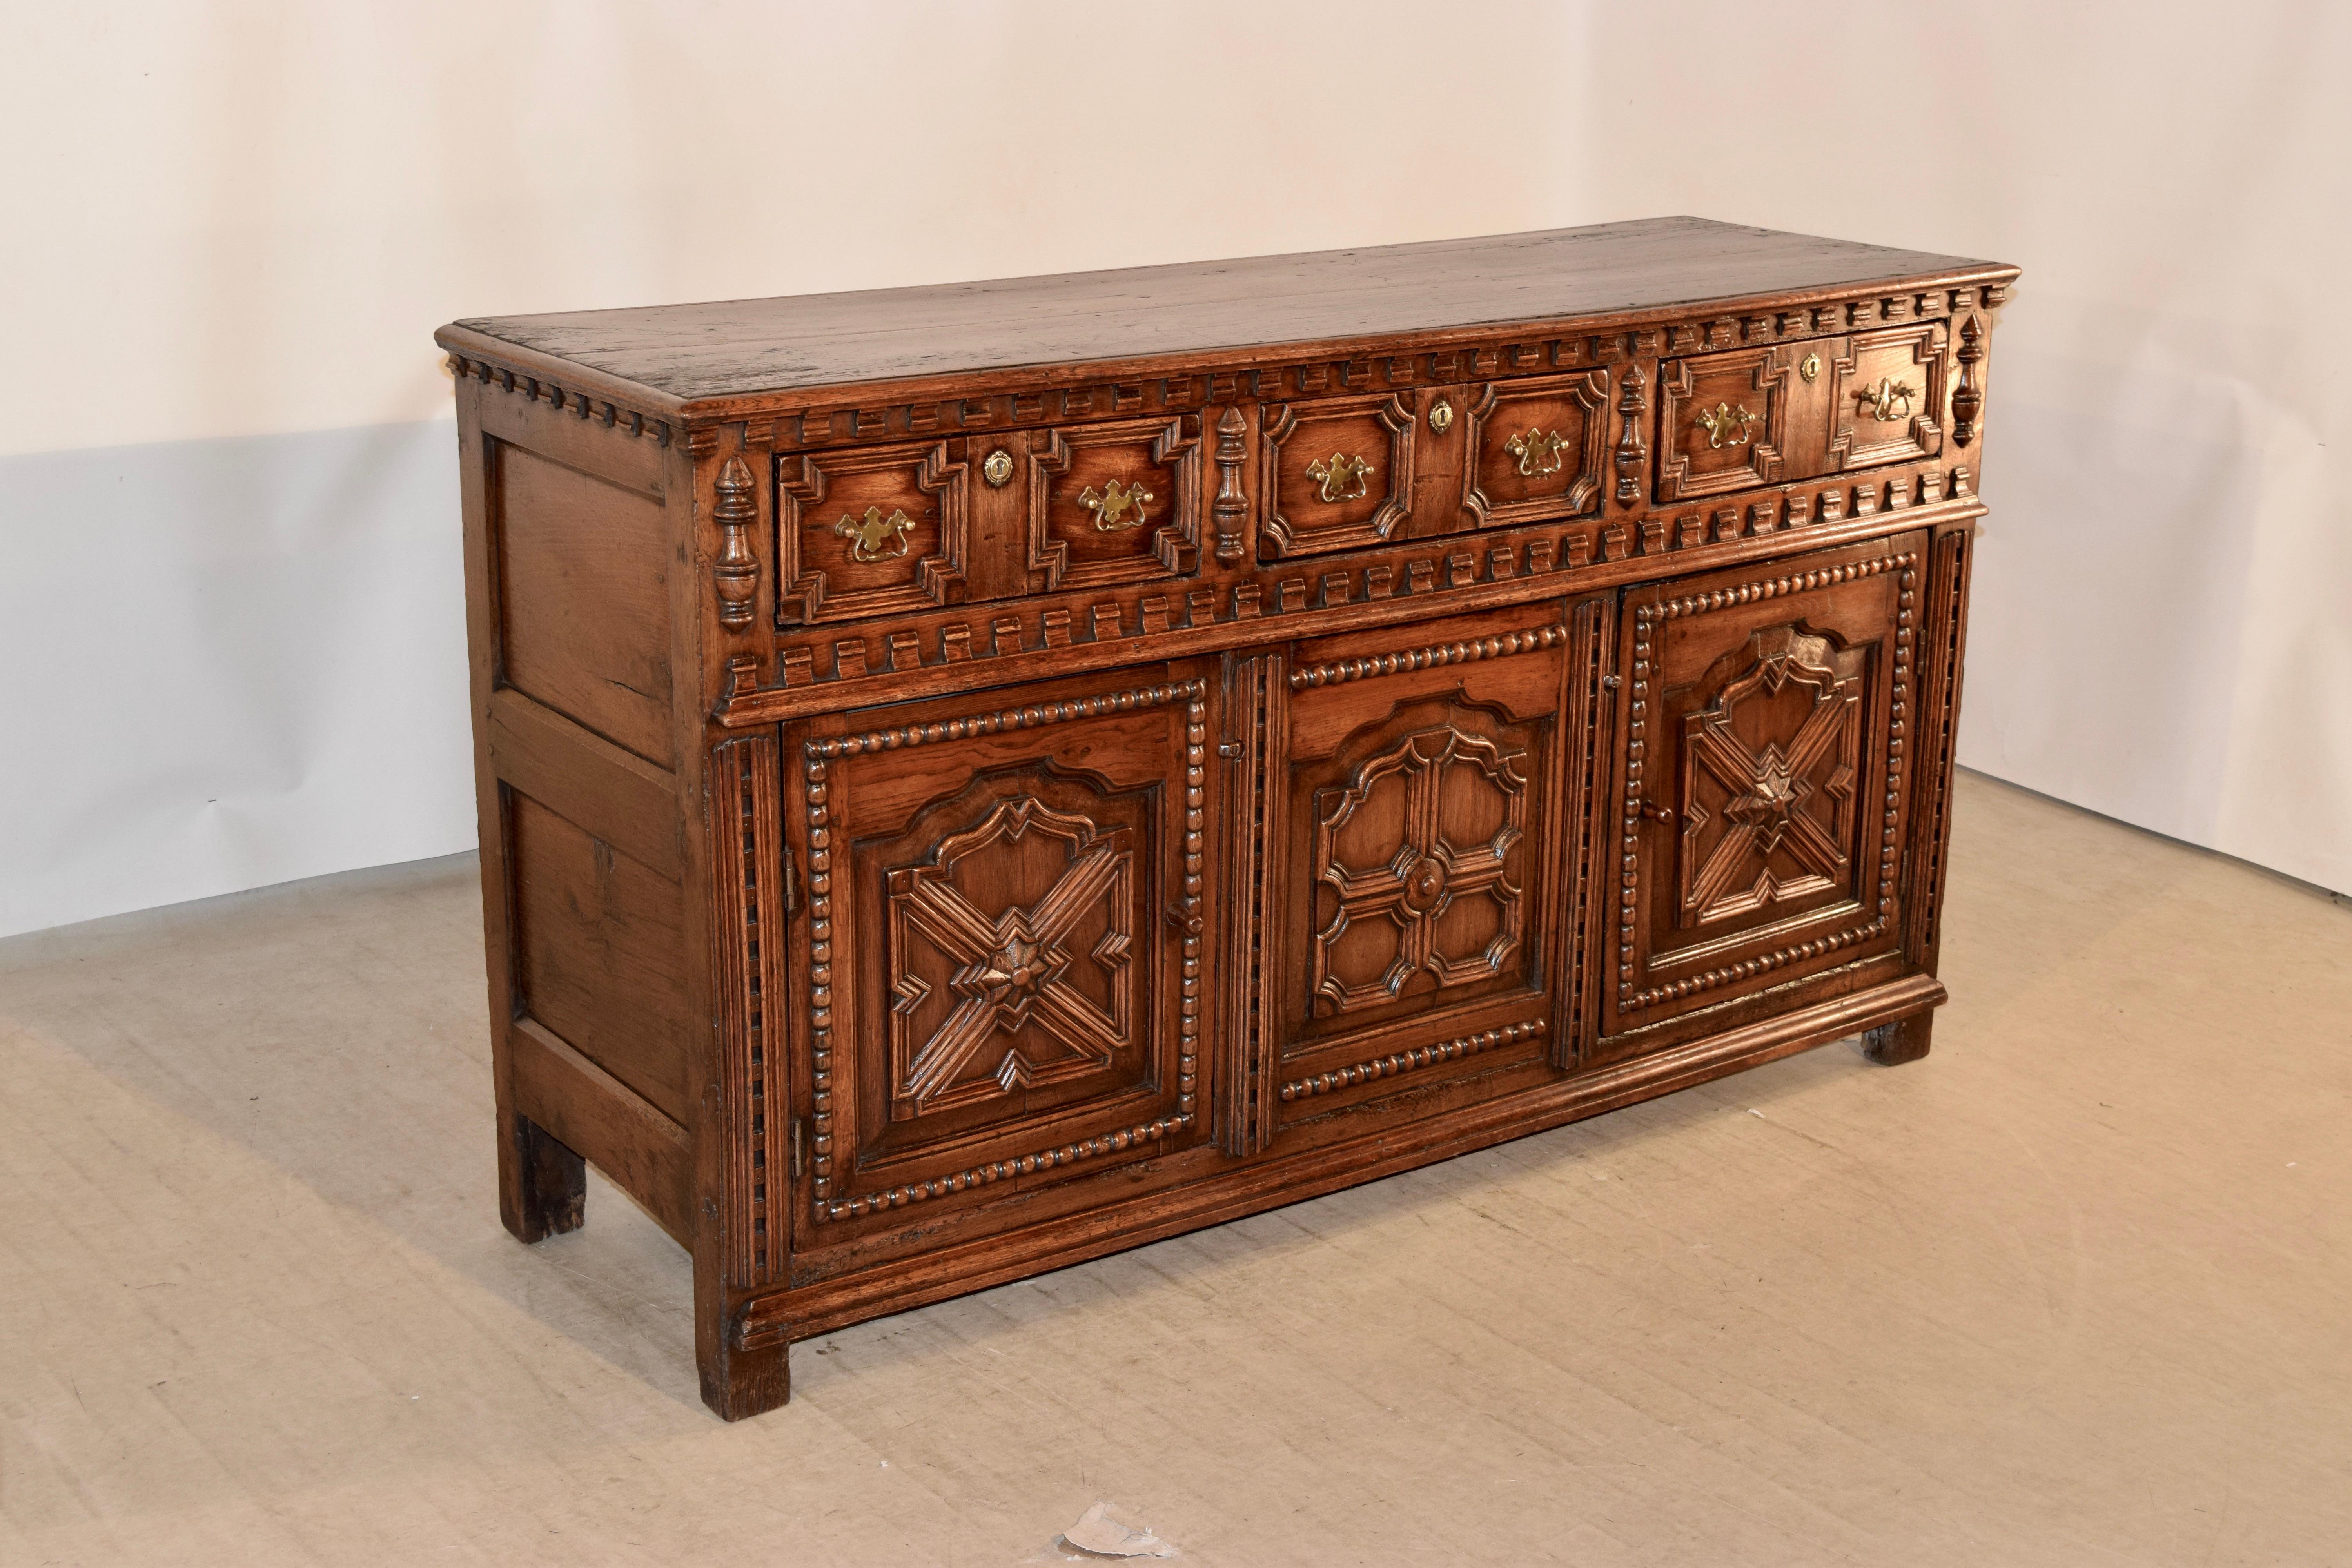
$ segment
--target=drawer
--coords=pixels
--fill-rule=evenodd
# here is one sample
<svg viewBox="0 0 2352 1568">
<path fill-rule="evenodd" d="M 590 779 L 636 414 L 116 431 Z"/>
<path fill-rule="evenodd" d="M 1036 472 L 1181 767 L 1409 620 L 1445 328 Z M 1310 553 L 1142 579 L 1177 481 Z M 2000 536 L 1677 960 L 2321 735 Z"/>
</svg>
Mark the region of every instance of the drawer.
<svg viewBox="0 0 2352 1568">
<path fill-rule="evenodd" d="M 1832 362 L 1832 425 L 1824 471 L 1836 471 L 1937 456 L 1942 449 L 1948 362 L 1948 327 L 1940 321 L 1854 334 L 1840 341 L 1843 346 Z"/>
<path fill-rule="evenodd" d="M 1673 502 L 1794 479 L 1789 459 L 1792 430 L 1819 429 L 1819 420 L 1802 418 L 1797 407 L 1798 365 L 1811 345 L 1766 346 L 1663 362 L 1660 370 L 1657 500 Z M 1819 379 L 1819 362 L 1813 360 L 1813 380 Z M 1817 437 L 1811 445 L 1816 454 L 1822 444 Z"/>
<path fill-rule="evenodd" d="M 1660 371 L 1657 500 L 1668 502 L 1939 455 L 1949 363 L 1947 324 L 1937 321 L 1666 361 Z"/>
<path fill-rule="evenodd" d="M 1470 385 L 1447 385 L 1265 406 L 1261 461 L 1265 504 L 1259 555 L 1272 561 L 1592 513 L 1600 504 L 1608 426 L 1609 374 L 1595 370 Z"/>
<path fill-rule="evenodd" d="M 1125 583 L 1193 572 L 1198 561 L 1202 521 L 1200 418 L 1196 414 L 1025 433 L 1027 589 L 1041 592 Z M 984 480 L 995 451 L 1013 456 L 1010 446 L 999 446 L 982 461 Z"/>
<path fill-rule="evenodd" d="M 1418 393 L 1404 392 L 1331 398 L 1312 403 L 1265 405 L 1262 449 L 1264 507 L 1261 530 L 1261 555 L 1273 561 L 1378 544 L 1406 535 L 1401 527 L 1414 511 L 1414 460 L 1418 433 Z"/>
<path fill-rule="evenodd" d="M 778 619 L 787 625 L 835 622 L 1048 592 L 1186 575 L 1197 569 L 1203 516 L 1200 416 L 1181 416 L 995 433 L 782 456 L 776 460 Z"/>
<path fill-rule="evenodd" d="M 780 619 L 816 623 L 919 610 L 963 602 L 971 587 L 973 479 L 963 439 L 884 446 L 779 457 L 776 479 L 778 605 Z"/>
</svg>

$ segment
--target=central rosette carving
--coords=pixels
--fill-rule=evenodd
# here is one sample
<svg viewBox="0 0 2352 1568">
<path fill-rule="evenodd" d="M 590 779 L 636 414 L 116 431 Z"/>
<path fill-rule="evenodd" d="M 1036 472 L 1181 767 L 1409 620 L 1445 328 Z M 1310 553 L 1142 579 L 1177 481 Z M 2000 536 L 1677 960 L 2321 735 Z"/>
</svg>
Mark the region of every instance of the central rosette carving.
<svg viewBox="0 0 2352 1568">
<path fill-rule="evenodd" d="M 955 976 L 953 987 L 964 994 L 983 997 L 1006 1014 L 999 1026 L 1024 1022 L 1030 1004 L 1068 964 L 1067 957 L 1033 939 L 1023 922 L 1018 922 L 1007 940 L 983 962 L 968 966 Z"/>
<path fill-rule="evenodd" d="M 1434 857 L 1419 855 L 1409 847 L 1399 855 L 1399 880 L 1403 886 L 1405 905 L 1416 912 L 1425 913 L 1436 905 L 1446 889 L 1447 877 L 1444 863 Z"/>
</svg>

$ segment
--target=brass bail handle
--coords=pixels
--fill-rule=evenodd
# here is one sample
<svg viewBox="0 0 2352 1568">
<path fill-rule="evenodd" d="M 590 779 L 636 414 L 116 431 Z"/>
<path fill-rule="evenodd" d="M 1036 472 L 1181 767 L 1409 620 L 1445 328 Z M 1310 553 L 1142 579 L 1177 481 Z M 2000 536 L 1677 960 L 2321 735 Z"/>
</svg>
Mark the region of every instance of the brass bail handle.
<svg viewBox="0 0 2352 1568">
<path fill-rule="evenodd" d="M 845 513 L 835 526 L 833 531 L 847 542 L 847 554 L 852 562 L 868 564 L 904 557 L 910 552 L 908 537 L 917 525 L 902 510 L 895 510 L 886 517 L 877 506 L 869 506 L 862 519 Z"/>
<path fill-rule="evenodd" d="M 1517 472 L 1524 477 L 1544 477 L 1559 472 L 1564 466 L 1563 449 L 1570 444 L 1568 437 L 1556 430 L 1529 430 L 1512 437 L 1505 443 L 1505 451 L 1517 460 Z"/>
<path fill-rule="evenodd" d="M 1358 455 L 1336 452 L 1328 459 L 1317 459 L 1307 466 L 1305 475 L 1318 485 L 1318 500 L 1330 503 L 1363 499 L 1369 492 L 1369 480 L 1375 468 L 1370 461 Z"/>
<path fill-rule="evenodd" d="M 1907 384 L 1882 376 L 1874 387 L 1866 387 L 1857 394 L 1862 411 L 1870 413 L 1880 423 L 1897 423 L 1911 417 L 1916 391 Z"/>
<path fill-rule="evenodd" d="M 1735 406 L 1719 401 L 1714 409 L 1699 408 L 1696 415 L 1696 426 L 1706 432 L 1711 449 L 1751 444 L 1751 427 L 1763 422 L 1760 416 L 1751 413 L 1742 405 Z"/>
<path fill-rule="evenodd" d="M 1099 495 L 1091 485 L 1084 489 L 1077 499 L 1082 506 L 1094 514 L 1093 524 L 1097 532 L 1118 532 L 1139 527 L 1146 521 L 1144 506 L 1156 499 L 1152 490 L 1139 482 L 1124 488 L 1118 479 L 1108 480 Z"/>
</svg>

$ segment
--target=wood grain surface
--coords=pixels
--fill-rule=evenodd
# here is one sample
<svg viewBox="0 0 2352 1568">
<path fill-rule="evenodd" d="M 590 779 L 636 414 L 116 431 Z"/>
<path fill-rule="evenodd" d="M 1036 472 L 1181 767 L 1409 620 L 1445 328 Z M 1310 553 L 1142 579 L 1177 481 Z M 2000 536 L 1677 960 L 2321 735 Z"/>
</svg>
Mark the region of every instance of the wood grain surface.
<svg viewBox="0 0 2352 1568">
<path fill-rule="evenodd" d="M 1097 361 L 1432 331 L 1480 323 L 1561 319 L 1891 279 L 2011 270 L 1961 258 L 1678 216 L 1523 234 L 909 288 L 463 321 L 458 325 L 682 400 L 1053 363 Z"/>
</svg>

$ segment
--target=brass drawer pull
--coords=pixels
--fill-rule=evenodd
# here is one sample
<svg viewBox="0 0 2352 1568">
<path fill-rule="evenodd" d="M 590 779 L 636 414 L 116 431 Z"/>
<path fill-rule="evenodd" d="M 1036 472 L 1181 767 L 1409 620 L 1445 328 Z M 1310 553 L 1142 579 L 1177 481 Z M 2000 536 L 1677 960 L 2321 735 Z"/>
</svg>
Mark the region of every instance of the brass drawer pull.
<svg viewBox="0 0 2352 1568">
<path fill-rule="evenodd" d="M 1870 413 L 1880 423 L 1897 423 L 1911 417 L 1916 391 L 1906 384 L 1890 382 L 1890 378 L 1882 376 L 1874 387 L 1865 388 L 1857 395 L 1862 411 Z"/>
<path fill-rule="evenodd" d="M 1335 453 L 1328 460 L 1318 459 L 1308 464 L 1305 471 L 1307 478 L 1319 483 L 1319 500 L 1327 503 L 1360 500 L 1368 495 L 1369 480 L 1374 467 L 1368 459 L 1351 454 Z"/>
<path fill-rule="evenodd" d="M 845 513 L 835 526 L 834 531 L 848 542 L 847 555 L 856 563 L 874 563 L 908 555 L 909 552 L 908 537 L 916 524 L 902 510 L 895 510 L 886 518 L 877 506 L 869 506 L 862 520 Z"/>
<path fill-rule="evenodd" d="M 1563 466 L 1562 451 L 1569 444 L 1569 438 L 1557 431 L 1530 430 L 1511 437 L 1506 444 L 1506 451 L 1517 460 L 1518 473 L 1524 477 L 1543 477 L 1558 472 Z"/>
<path fill-rule="evenodd" d="M 1736 407 L 1721 402 L 1713 409 L 1699 408 L 1696 415 L 1696 424 L 1707 433 L 1709 447 L 1717 448 L 1750 444 L 1750 427 L 1762 422 L 1761 416 L 1749 413 L 1743 405 Z"/>
<path fill-rule="evenodd" d="M 1114 479 L 1107 482 L 1103 493 L 1098 495 L 1090 485 L 1082 490 L 1078 498 L 1080 504 L 1094 514 L 1094 527 L 1097 532 L 1123 531 L 1140 526 L 1145 521 L 1143 506 L 1155 499 L 1152 490 L 1139 484 L 1122 489 L 1120 483 Z"/>
</svg>

